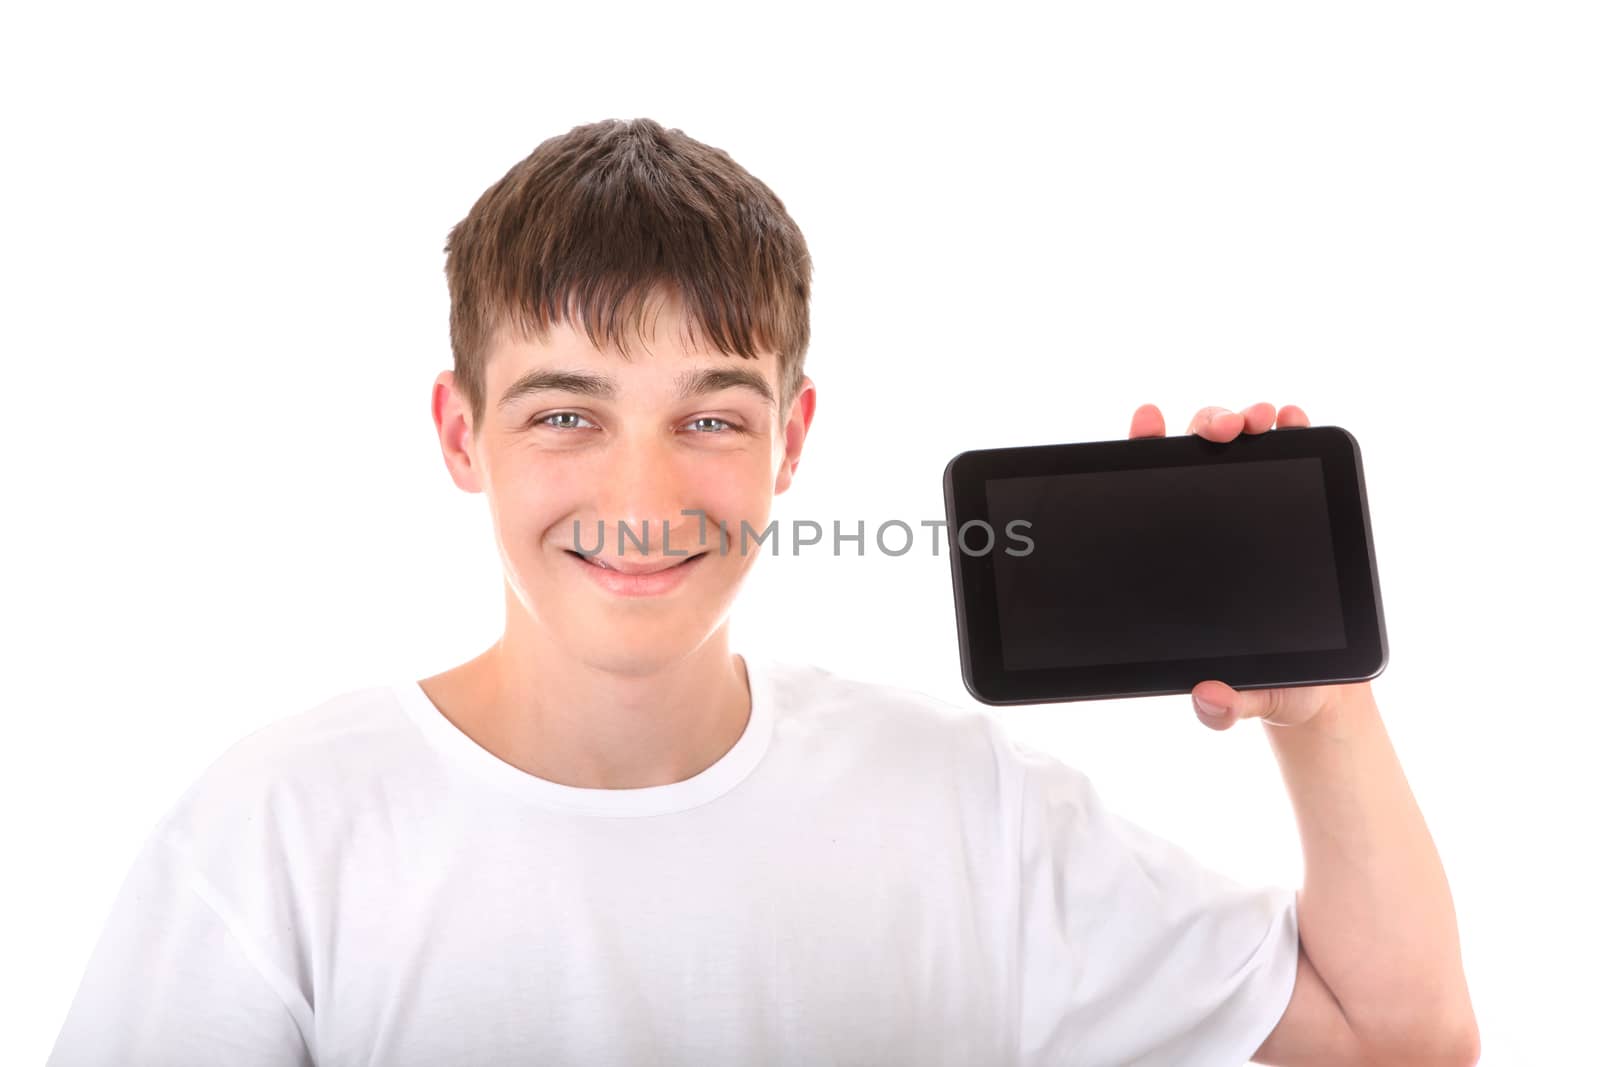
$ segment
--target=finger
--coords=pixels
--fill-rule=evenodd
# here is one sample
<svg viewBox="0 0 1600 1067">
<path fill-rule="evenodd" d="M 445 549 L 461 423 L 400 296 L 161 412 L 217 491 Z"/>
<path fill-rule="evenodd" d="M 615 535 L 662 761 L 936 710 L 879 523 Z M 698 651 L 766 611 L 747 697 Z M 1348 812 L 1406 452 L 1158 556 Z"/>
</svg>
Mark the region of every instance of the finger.
<svg viewBox="0 0 1600 1067">
<path fill-rule="evenodd" d="M 1217 729 L 1227 729 L 1241 719 L 1269 717 L 1281 708 L 1282 690 L 1276 688 L 1242 691 L 1237 690 L 1218 680 L 1207 680 L 1197 685 L 1191 693 L 1196 710 L 1202 720 Z M 1210 709 L 1217 709 L 1220 713 L 1213 716 Z"/>
<path fill-rule="evenodd" d="M 1143 404 L 1134 413 L 1129 433 L 1130 439 L 1149 437 L 1164 437 L 1166 432 L 1162 415 L 1158 407 L 1153 404 Z"/>
<path fill-rule="evenodd" d="M 1230 729 L 1239 720 L 1238 703 L 1239 692 L 1219 681 L 1208 680 L 1197 685 L 1191 694 L 1196 713 L 1202 722 L 1216 730 Z"/>
<path fill-rule="evenodd" d="M 1232 689 L 1219 681 L 1208 681 L 1198 684 L 1190 694 L 1197 715 L 1203 723 L 1219 730 L 1230 728 L 1237 719 L 1232 710 Z"/>
<path fill-rule="evenodd" d="M 1261 402 L 1245 408 L 1239 413 L 1244 422 L 1243 432 L 1251 434 L 1259 434 L 1271 429 L 1277 414 L 1276 409 L 1271 403 Z"/>
<path fill-rule="evenodd" d="M 1200 410 L 1191 422 L 1189 432 L 1219 443 L 1230 441 L 1238 435 L 1244 425 L 1244 420 L 1240 415 L 1220 406 L 1210 406 Z"/>
<path fill-rule="evenodd" d="M 1277 428 L 1306 427 L 1310 425 L 1307 414 L 1300 407 L 1293 405 L 1286 405 L 1277 413 Z"/>
</svg>

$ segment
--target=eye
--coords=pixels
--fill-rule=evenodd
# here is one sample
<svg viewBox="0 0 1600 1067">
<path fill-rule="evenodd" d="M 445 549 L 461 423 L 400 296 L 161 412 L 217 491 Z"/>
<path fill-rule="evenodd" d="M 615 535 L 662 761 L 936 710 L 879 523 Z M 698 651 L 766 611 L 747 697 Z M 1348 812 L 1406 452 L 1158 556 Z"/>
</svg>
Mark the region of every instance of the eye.
<svg viewBox="0 0 1600 1067">
<path fill-rule="evenodd" d="M 533 425 L 544 426 L 561 430 L 576 429 L 581 428 L 576 424 L 589 421 L 576 412 L 566 411 L 561 411 L 538 417 L 533 421 Z"/>
<path fill-rule="evenodd" d="M 742 428 L 727 420 L 711 416 L 704 416 L 691 420 L 690 426 L 698 430 L 715 434 L 730 432 L 742 432 Z"/>
</svg>

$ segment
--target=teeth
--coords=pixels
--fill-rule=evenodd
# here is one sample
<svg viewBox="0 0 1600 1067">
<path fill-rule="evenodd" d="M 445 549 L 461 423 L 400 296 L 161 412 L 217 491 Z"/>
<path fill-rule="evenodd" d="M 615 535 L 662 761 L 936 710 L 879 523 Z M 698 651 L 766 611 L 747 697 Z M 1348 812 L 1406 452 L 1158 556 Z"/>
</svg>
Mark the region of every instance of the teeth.
<svg viewBox="0 0 1600 1067">
<path fill-rule="evenodd" d="M 603 569 L 611 570 L 616 573 L 627 573 L 610 566 L 600 556 L 574 552 L 580 559 Z M 697 553 L 686 557 L 680 562 L 685 563 L 706 553 Z M 660 573 L 668 567 L 660 570 L 645 573 Z"/>
</svg>

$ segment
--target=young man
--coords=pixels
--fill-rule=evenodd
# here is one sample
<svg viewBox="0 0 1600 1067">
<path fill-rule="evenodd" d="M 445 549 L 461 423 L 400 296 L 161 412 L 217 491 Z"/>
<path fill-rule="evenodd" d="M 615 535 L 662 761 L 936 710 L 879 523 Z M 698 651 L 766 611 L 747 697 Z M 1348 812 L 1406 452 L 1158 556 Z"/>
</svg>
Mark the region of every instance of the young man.
<svg viewBox="0 0 1600 1067">
<path fill-rule="evenodd" d="M 803 238 L 775 195 L 725 154 L 648 120 L 587 124 L 543 143 L 481 197 L 447 242 L 454 368 L 434 384 L 433 413 L 450 477 L 487 499 L 505 575 L 505 633 L 477 658 L 429 678 L 349 692 L 249 736 L 224 754 L 158 825 L 127 879 L 62 1030 L 51 1063 L 196 1065 L 809 1064 L 1110 1064 L 1473 1063 L 1476 1043 L 1444 877 L 1364 686 L 1243 693 L 1206 681 L 1194 696 L 1229 704 L 1216 726 L 1267 715 L 1308 847 L 1308 888 L 1245 888 L 1107 810 L 1082 773 L 1010 741 L 987 714 L 807 666 L 735 654 L 727 625 L 736 593 L 756 555 L 739 534 L 766 530 L 772 499 L 792 483 L 815 409 L 816 387 L 803 373 L 811 264 Z M 1221 439 L 1269 429 L 1277 412 L 1262 404 L 1235 415 L 1208 408 L 1191 429 Z M 1164 433 L 1158 411 L 1136 412 L 1134 436 Z M 1280 425 L 1305 425 L 1303 412 L 1286 407 Z"/>
</svg>

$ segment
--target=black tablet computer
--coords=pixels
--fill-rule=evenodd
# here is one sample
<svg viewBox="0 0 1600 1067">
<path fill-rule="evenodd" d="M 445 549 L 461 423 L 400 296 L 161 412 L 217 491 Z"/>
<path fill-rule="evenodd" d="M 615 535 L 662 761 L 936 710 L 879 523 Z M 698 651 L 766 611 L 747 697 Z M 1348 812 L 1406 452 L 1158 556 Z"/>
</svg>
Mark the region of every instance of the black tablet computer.
<svg viewBox="0 0 1600 1067">
<path fill-rule="evenodd" d="M 952 458 L 944 474 L 947 525 L 963 679 L 972 695 L 986 704 L 1005 705 L 1185 693 L 1212 677 L 1241 690 L 1371 680 L 1387 665 L 1387 644 L 1359 447 L 1342 427 L 1272 429 L 1219 444 L 1196 435 L 969 451 Z"/>
</svg>

